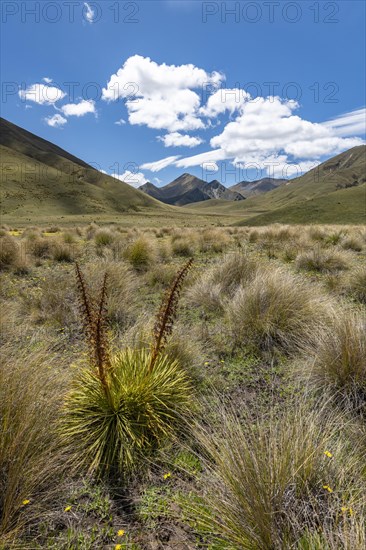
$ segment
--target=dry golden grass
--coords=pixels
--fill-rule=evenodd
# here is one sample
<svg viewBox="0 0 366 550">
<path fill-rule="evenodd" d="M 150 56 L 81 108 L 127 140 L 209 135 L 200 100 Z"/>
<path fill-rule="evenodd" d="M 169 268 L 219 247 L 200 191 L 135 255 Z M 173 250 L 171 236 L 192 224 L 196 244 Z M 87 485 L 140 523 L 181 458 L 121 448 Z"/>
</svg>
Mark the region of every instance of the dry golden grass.
<svg viewBox="0 0 366 550">
<path fill-rule="evenodd" d="M 41 548 L 93 548 L 92 536 L 87 542 L 83 532 L 91 529 L 91 516 L 73 508 L 72 521 L 62 513 L 75 477 L 80 483 L 80 473 L 64 469 L 80 455 L 80 433 L 77 428 L 66 456 L 59 444 L 60 403 L 71 390 L 71 378 L 82 379 L 77 366 L 85 362 L 85 349 L 79 320 L 73 263 L 77 259 L 93 293 L 98 295 L 104 272 L 108 281 L 106 328 L 112 356 L 118 364 L 117 397 L 125 402 L 127 387 L 135 391 L 135 405 L 151 384 L 136 374 L 136 364 L 142 376 L 149 367 L 154 316 L 164 288 L 170 285 L 184 256 L 195 254 L 194 267 L 186 279 L 178 321 L 163 351 L 168 367 L 175 364 L 185 380 L 193 380 L 178 423 L 186 438 L 192 438 L 186 424 L 195 425 L 197 418 L 191 415 L 191 395 L 204 393 L 204 423 L 190 442 L 201 465 L 199 477 L 192 482 L 192 474 L 184 475 L 184 484 L 166 457 L 151 454 L 154 436 L 141 454 L 158 460 L 144 480 L 163 499 L 173 502 L 182 491 L 192 522 L 183 538 L 187 548 L 195 547 L 195 534 L 209 548 L 296 550 L 352 550 L 365 547 L 365 484 L 366 414 L 365 271 L 366 232 L 362 227 L 275 225 L 261 228 L 215 227 L 211 219 L 209 228 L 127 228 L 117 224 L 61 227 L 2 228 L 0 242 L 8 243 L 0 253 L 1 338 L 4 368 L 0 372 L 0 421 L 5 434 L 0 443 L 0 513 L 2 527 L 0 547 L 31 548 L 33 536 Z M 142 547 L 150 547 L 149 527 L 124 515 L 132 549 L 136 531 Z M 161 517 L 164 532 L 187 519 L 174 504 L 174 514 Z M 213 387 L 232 401 L 233 411 L 219 411 L 215 404 L 221 399 L 207 390 Z M 129 491 L 138 491 L 142 474 L 138 471 L 133 484 L 119 482 L 118 490 L 129 498 Z M 104 519 L 100 526 L 103 534 L 94 547 L 120 542 L 109 537 Z M 168 455 L 179 443 L 162 435 Z M 154 477 L 161 467 L 173 474 L 167 481 Z M 156 396 L 164 387 L 162 377 L 152 391 Z M 325 405 L 315 402 L 318 394 L 329 396 Z M 83 404 L 88 415 L 93 387 Z M 150 504 L 152 516 L 163 503 Z M 114 491 L 106 485 L 110 500 L 114 501 Z M 120 520 L 120 501 L 113 510 Z M 147 396 L 145 403 L 161 406 Z M 90 447 L 81 452 L 92 458 Z M 169 542 L 163 538 L 158 542 L 162 547 Z"/>
<path fill-rule="evenodd" d="M 281 550 L 288 548 L 333 548 L 350 548 L 351 541 L 364 541 L 365 501 L 365 479 L 362 473 L 363 465 L 359 454 L 362 450 L 356 440 L 340 435 L 340 429 L 347 429 L 347 420 L 344 416 L 330 412 L 328 402 L 312 411 L 301 401 L 294 404 L 291 409 L 272 417 L 266 424 L 259 420 L 255 424 L 251 424 L 249 411 L 239 411 L 244 419 L 240 422 L 234 410 L 217 409 L 215 426 L 207 426 L 207 422 L 196 427 L 196 439 L 199 445 L 198 455 L 205 468 L 205 474 L 201 482 L 205 488 L 203 495 L 189 501 L 186 512 L 191 519 L 192 524 L 201 533 L 215 533 L 217 547 L 250 550 L 254 548 Z M 319 533 L 323 546 L 311 546 Z"/>
<path fill-rule="evenodd" d="M 310 364 L 305 365 L 303 375 L 309 378 L 310 382 L 320 389 L 330 387 L 337 396 L 338 400 L 349 400 L 366 410 L 366 323 L 364 311 L 352 311 L 336 312 L 331 322 L 318 335 L 318 339 L 315 348 L 311 351 L 312 357 Z"/>
<path fill-rule="evenodd" d="M 236 346 L 250 345 L 260 350 L 271 350 L 276 348 L 287 353 L 295 353 L 313 341 L 315 336 L 329 316 L 330 300 L 295 276 L 279 268 L 270 270 L 268 268 L 259 272 L 253 280 L 246 285 L 240 287 L 227 307 L 227 315 L 231 330 L 233 341 Z"/>
<path fill-rule="evenodd" d="M 0 414 L 1 428 L 0 451 L 0 510 L 1 514 L 0 531 L 0 540 L 9 541 L 25 526 L 40 521 L 47 511 L 52 509 L 62 490 L 66 470 L 72 475 L 56 434 L 56 425 L 67 377 L 56 357 L 52 357 L 50 350 L 44 348 L 32 353 L 27 350 L 18 350 L 15 357 L 13 345 L 9 344 L 3 351 L 2 367 L 0 371 Z"/>
</svg>

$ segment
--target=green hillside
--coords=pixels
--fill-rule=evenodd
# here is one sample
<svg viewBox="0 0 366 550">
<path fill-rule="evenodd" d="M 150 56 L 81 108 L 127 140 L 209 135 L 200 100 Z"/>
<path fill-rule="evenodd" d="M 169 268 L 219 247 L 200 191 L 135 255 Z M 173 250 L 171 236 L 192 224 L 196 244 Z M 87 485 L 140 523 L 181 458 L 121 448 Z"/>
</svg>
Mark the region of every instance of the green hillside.
<svg viewBox="0 0 366 550">
<path fill-rule="evenodd" d="M 1 210 L 3 219 L 12 218 L 34 220 L 44 217 L 62 217 L 72 215 L 116 215 L 127 212 L 136 212 L 142 210 L 160 211 L 169 210 L 169 206 L 163 204 L 125 183 L 97 171 L 84 162 L 56 146 L 0 118 L 1 188 Z"/>
<path fill-rule="evenodd" d="M 243 217 L 239 224 L 256 225 L 275 222 L 298 223 L 316 222 L 323 223 L 366 223 L 366 193 L 365 189 L 366 175 L 366 146 L 362 145 L 351 149 L 332 158 L 300 177 L 290 180 L 287 184 L 259 196 L 251 197 L 244 201 L 227 203 L 223 201 L 213 200 L 189 206 L 189 210 L 200 211 L 217 215 L 221 214 L 236 216 L 241 213 Z"/>
<path fill-rule="evenodd" d="M 287 206 L 262 214 L 255 216 L 251 216 L 247 219 L 240 221 L 235 225 L 245 225 L 252 226 L 265 225 L 278 222 L 283 223 L 326 223 L 355 224 L 366 223 L 366 183 L 356 187 L 340 190 L 321 196 Z"/>
</svg>

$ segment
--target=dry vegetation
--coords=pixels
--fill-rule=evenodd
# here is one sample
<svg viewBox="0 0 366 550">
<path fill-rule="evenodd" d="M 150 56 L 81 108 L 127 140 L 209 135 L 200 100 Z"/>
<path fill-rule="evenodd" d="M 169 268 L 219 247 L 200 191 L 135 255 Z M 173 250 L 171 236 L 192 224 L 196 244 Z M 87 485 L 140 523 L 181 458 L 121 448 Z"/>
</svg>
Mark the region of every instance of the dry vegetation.
<svg viewBox="0 0 366 550">
<path fill-rule="evenodd" d="M 30 227 L 20 230 L 3 226 L 0 233 L 1 322 L 2 364 L 0 372 L 0 549 L 151 549 L 208 548 L 212 550 L 358 550 L 366 547 L 366 270 L 366 230 L 357 226 L 268 226 L 261 228 L 183 228 L 135 229 L 93 224 L 82 227 Z"/>
</svg>

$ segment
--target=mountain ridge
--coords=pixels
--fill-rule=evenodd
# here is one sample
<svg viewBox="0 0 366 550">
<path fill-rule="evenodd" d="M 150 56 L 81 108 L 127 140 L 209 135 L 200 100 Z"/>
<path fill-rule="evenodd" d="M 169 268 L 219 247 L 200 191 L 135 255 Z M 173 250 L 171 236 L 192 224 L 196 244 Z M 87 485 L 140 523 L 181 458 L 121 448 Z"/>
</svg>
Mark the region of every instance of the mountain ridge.
<svg viewBox="0 0 366 550">
<path fill-rule="evenodd" d="M 178 206 L 184 206 L 191 203 L 198 202 L 215 198 L 220 198 L 224 200 L 232 201 L 243 200 L 244 198 L 240 193 L 231 190 L 222 185 L 218 180 L 214 180 L 207 182 L 199 178 L 188 173 L 184 173 L 166 185 L 159 188 L 150 182 L 148 182 L 139 187 L 140 190 L 153 197 L 167 204 Z"/>
</svg>

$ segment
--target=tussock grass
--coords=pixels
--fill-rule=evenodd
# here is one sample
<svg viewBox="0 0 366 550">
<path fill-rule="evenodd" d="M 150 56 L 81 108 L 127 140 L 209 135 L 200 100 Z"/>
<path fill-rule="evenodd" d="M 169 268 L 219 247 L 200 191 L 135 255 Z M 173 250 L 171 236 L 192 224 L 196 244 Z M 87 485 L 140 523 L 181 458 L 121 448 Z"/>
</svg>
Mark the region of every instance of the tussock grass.
<svg viewBox="0 0 366 550">
<path fill-rule="evenodd" d="M 36 235 L 33 237 L 28 237 L 27 250 L 32 254 L 34 258 L 39 259 L 43 259 L 51 257 L 52 246 L 53 244 L 48 237 L 37 237 Z"/>
<path fill-rule="evenodd" d="M 349 269 L 349 257 L 340 251 L 331 251 L 318 248 L 308 252 L 304 252 L 298 255 L 296 259 L 296 266 L 298 270 L 312 271 L 324 273 L 329 273 Z"/>
<path fill-rule="evenodd" d="M 250 256 L 244 253 L 232 253 L 226 255 L 218 262 L 212 265 L 210 269 L 199 275 L 194 283 L 187 292 L 186 297 L 189 305 L 201 307 L 205 312 L 210 313 L 222 314 L 227 297 L 232 297 L 240 285 L 244 285 L 255 277 L 260 267 L 264 270 L 263 262 L 254 256 Z"/>
<path fill-rule="evenodd" d="M 6 235 L 0 238 L 0 270 L 6 269 L 14 265 L 19 261 L 20 255 L 19 245 L 13 237 Z"/>
<path fill-rule="evenodd" d="M 61 449 L 56 433 L 56 425 L 65 385 L 65 375 L 57 366 L 56 358 L 51 356 L 48 349 L 41 349 L 36 352 L 28 349 L 18 350 L 15 356 L 11 342 L 3 351 L 0 373 L 0 419 L 1 427 L 0 450 L 0 532 L 3 541 L 10 540 L 26 525 L 40 520 L 47 509 L 52 508 L 62 486 L 66 469 L 66 457 Z M 22 505 L 23 501 L 28 500 L 30 504 Z"/>
<path fill-rule="evenodd" d="M 230 241 L 230 237 L 228 235 L 225 230 L 215 229 L 205 229 L 200 236 L 200 242 L 199 246 L 201 252 L 206 252 L 211 251 L 215 253 L 223 252 L 229 245 Z"/>
<path fill-rule="evenodd" d="M 70 263 L 74 261 L 76 254 L 76 248 L 74 244 L 69 244 L 55 243 L 52 252 L 52 258 L 57 262 L 61 262 Z"/>
<path fill-rule="evenodd" d="M 249 344 L 260 350 L 272 350 L 276 348 L 287 353 L 293 353 L 305 347 L 307 343 L 312 342 L 316 333 L 328 317 L 330 308 L 329 301 L 314 289 L 307 285 L 298 278 L 278 268 L 271 271 L 267 270 L 259 272 L 253 280 L 245 286 L 239 288 L 232 300 L 227 306 L 227 315 L 233 339 L 235 345 L 245 345 Z"/>
<path fill-rule="evenodd" d="M 220 284 L 224 293 L 231 297 L 240 285 L 244 285 L 253 280 L 259 271 L 265 269 L 263 261 L 254 255 L 250 255 L 245 253 L 234 253 L 224 256 L 213 269 L 212 274 L 212 279 L 215 284 Z"/>
<path fill-rule="evenodd" d="M 145 271 L 152 265 L 155 260 L 156 256 L 155 248 L 151 240 L 144 237 L 138 237 L 137 239 L 128 244 L 124 252 L 124 258 L 129 261 L 133 268 L 137 271 Z"/>
<path fill-rule="evenodd" d="M 177 237 L 172 240 L 172 250 L 174 255 L 186 257 L 191 257 L 195 255 L 197 244 L 196 240 L 192 238 L 192 235 L 188 235 L 185 237 Z"/>
<path fill-rule="evenodd" d="M 111 245 L 114 239 L 114 236 L 112 232 L 108 230 L 98 230 L 97 232 L 96 230 L 94 237 L 95 243 L 97 247 L 102 247 Z"/>
<path fill-rule="evenodd" d="M 340 434 L 340 428 L 346 424 L 343 416 L 329 412 L 327 403 L 317 411 L 309 410 L 302 402 L 279 416 L 271 417 L 267 424 L 259 420 L 252 424 L 249 419 L 251 415 L 246 411 L 247 421 L 241 424 L 233 411 L 217 410 L 215 426 L 199 425 L 196 429 L 196 438 L 201 448 L 198 455 L 206 473 L 201 482 L 205 488 L 203 498 L 191 499 L 186 511 L 193 525 L 201 533 L 216 534 L 215 542 L 217 547 L 237 549 L 267 549 L 282 550 L 286 548 L 328 548 L 328 546 L 311 546 L 313 540 L 325 540 L 333 549 L 344 548 L 343 543 L 352 540 L 364 540 L 361 523 L 365 521 L 365 482 L 362 472 L 363 465 L 359 458 L 360 449 L 357 443 Z"/>
<path fill-rule="evenodd" d="M 334 316 L 332 322 L 319 334 L 316 347 L 313 351 L 311 363 L 304 367 L 304 376 L 308 376 L 311 383 L 320 389 L 330 387 L 340 399 L 349 400 L 364 407 L 366 403 L 366 322 L 364 313 L 350 310 Z"/>
<path fill-rule="evenodd" d="M 346 250 L 351 250 L 357 252 L 361 252 L 363 249 L 363 243 L 361 239 L 355 236 L 351 236 L 344 238 L 341 242 L 341 247 Z"/>
<path fill-rule="evenodd" d="M 206 312 L 219 314 L 223 312 L 224 303 L 223 302 L 224 298 L 223 291 L 221 284 L 212 282 L 212 273 L 208 273 L 198 278 L 198 279 L 187 292 L 186 296 L 187 302 L 190 306 L 201 307 Z"/>
<path fill-rule="evenodd" d="M 361 266 L 350 273 L 345 285 L 346 292 L 358 301 L 366 305 L 366 267 Z"/>
<path fill-rule="evenodd" d="M 136 299 L 138 292 L 138 284 L 135 277 L 129 266 L 124 262 L 109 260 L 101 260 L 98 262 L 91 262 L 85 265 L 85 271 L 92 293 L 96 296 L 100 283 L 101 273 L 106 273 L 108 277 L 108 309 L 106 315 L 110 325 L 125 329 L 132 321 L 135 317 L 136 313 Z"/>
</svg>

